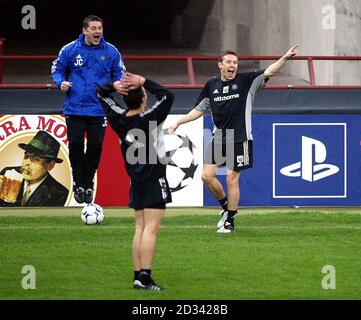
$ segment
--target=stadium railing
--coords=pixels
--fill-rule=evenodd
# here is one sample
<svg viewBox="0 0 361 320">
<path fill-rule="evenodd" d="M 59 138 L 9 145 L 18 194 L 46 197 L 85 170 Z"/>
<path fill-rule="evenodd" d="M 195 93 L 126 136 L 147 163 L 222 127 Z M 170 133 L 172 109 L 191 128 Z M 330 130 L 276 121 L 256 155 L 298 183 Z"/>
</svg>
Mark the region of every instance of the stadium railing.
<svg viewBox="0 0 361 320">
<path fill-rule="evenodd" d="M 316 80 L 314 64 L 314 61 L 361 61 L 361 56 L 297 56 L 291 60 L 298 60 L 307 61 L 309 76 L 309 84 L 303 85 L 281 84 L 268 84 L 265 88 L 272 89 L 361 89 L 361 85 L 317 85 Z M 196 81 L 193 62 L 196 61 L 217 60 L 218 56 L 201 56 L 197 55 L 177 56 L 172 55 L 168 56 L 130 55 L 129 56 L 125 55 L 124 58 L 127 61 L 133 60 L 150 61 L 185 61 L 188 75 L 188 83 L 185 84 L 173 83 L 163 85 L 171 89 L 197 89 L 202 88 L 205 84 L 197 83 Z M 41 89 L 45 88 L 52 89 L 56 88 L 54 84 L 34 84 L 30 83 L 26 84 L 17 84 L 3 83 L 4 75 L 4 62 L 11 60 L 44 60 L 53 61 L 58 57 L 54 55 L 5 55 L 3 51 L 5 39 L 0 37 L 0 89 Z M 278 60 L 281 56 L 240 56 L 239 61 L 265 61 L 267 60 L 274 61 Z"/>
</svg>

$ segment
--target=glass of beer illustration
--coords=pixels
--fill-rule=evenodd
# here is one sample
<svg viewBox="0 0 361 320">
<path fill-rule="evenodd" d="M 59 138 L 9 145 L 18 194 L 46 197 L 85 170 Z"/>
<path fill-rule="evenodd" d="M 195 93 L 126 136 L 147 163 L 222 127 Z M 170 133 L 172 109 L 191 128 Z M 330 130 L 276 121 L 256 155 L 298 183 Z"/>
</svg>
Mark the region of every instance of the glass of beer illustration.
<svg viewBox="0 0 361 320">
<path fill-rule="evenodd" d="M 19 192 L 20 191 L 23 178 L 21 174 L 15 170 L 13 169 L 11 170 L 7 170 L 5 173 L 1 187 L 0 198 L 6 202 L 13 203 L 15 203 L 18 196 Z"/>
</svg>

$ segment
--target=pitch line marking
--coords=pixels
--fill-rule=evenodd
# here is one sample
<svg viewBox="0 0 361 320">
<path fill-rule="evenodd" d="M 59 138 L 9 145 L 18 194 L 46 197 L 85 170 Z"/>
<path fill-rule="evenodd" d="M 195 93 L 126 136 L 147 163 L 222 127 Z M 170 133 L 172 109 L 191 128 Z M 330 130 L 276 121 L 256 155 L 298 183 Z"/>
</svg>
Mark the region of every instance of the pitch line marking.
<svg viewBox="0 0 361 320">
<path fill-rule="evenodd" d="M 27 230 L 34 229 L 32 230 L 41 229 L 53 229 L 80 230 L 88 230 L 92 229 L 95 230 L 100 228 L 105 229 L 133 229 L 133 226 L 104 226 L 106 225 L 98 226 L 87 226 L 82 226 L 21 226 L 8 226 L 10 227 L 2 226 L 1 225 L 0 230 Z M 248 229 L 263 229 L 292 230 L 313 230 L 326 229 L 324 230 L 340 229 L 361 230 L 361 226 L 352 226 L 341 225 L 337 226 L 326 226 L 308 227 L 286 226 L 237 226 L 237 230 Z M 161 226 L 162 229 L 213 229 L 217 230 L 215 226 L 205 225 L 193 225 L 195 226 L 187 225 L 181 226 Z"/>
</svg>

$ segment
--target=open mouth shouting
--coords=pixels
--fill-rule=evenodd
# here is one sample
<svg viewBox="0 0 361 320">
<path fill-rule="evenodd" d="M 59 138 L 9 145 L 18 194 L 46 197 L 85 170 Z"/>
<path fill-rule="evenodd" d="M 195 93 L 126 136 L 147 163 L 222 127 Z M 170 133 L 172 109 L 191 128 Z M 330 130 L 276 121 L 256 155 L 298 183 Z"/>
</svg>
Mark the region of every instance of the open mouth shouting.
<svg viewBox="0 0 361 320">
<path fill-rule="evenodd" d="M 220 69 L 221 75 L 221 79 L 224 81 L 228 81 L 232 80 L 236 77 L 237 73 L 238 65 L 238 58 L 236 54 L 230 53 L 231 54 L 226 54 L 218 63 L 218 65 Z"/>
<path fill-rule="evenodd" d="M 236 69 L 234 68 L 229 68 L 228 70 L 227 68 L 226 75 L 227 79 L 233 79 L 235 77 L 236 73 Z"/>
<path fill-rule="evenodd" d="M 99 44 L 101 38 L 101 34 L 95 34 L 93 37 L 93 43 L 95 44 Z"/>
<path fill-rule="evenodd" d="M 97 21 L 91 21 L 87 27 L 83 27 L 83 32 L 85 36 L 85 43 L 89 45 L 99 45 L 100 42 L 102 37 L 103 33 L 102 23 Z"/>
</svg>

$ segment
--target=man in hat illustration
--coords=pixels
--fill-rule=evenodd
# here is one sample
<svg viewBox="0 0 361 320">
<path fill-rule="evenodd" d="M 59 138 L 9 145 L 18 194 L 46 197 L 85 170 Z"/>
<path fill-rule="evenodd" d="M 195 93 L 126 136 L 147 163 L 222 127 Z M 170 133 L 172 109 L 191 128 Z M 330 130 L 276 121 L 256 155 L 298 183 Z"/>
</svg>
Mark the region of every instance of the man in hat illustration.
<svg viewBox="0 0 361 320">
<path fill-rule="evenodd" d="M 17 167 L 5 167 L 0 173 L 0 185 L 2 184 L 5 172 L 13 169 L 22 174 L 23 180 L 20 191 L 15 203 L 8 203 L 0 198 L 0 206 L 24 206 L 33 207 L 42 206 L 47 207 L 64 206 L 67 198 L 69 190 L 53 178 L 49 173 L 57 163 L 64 161 L 57 156 L 60 148 L 60 143 L 48 133 L 44 131 L 38 131 L 28 144 L 22 143 L 18 145 L 21 149 L 25 150 L 24 157 L 21 166 Z"/>
</svg>

